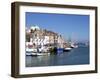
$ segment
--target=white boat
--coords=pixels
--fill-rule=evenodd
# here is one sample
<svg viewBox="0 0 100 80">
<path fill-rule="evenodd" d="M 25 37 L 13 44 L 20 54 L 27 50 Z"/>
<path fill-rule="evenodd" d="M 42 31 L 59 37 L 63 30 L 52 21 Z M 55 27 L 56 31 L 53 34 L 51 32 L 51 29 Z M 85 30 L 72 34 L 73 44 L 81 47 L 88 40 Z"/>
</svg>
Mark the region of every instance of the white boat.
<svg viewBox="0 0 100 80">
<path fill-rule="evenodd" d="M 38 53 L 35 55 L 39 56 L 46 55 L 50 55 L 50 53 Z"/>
<path fill-rule="evenodd" d="M 26 53 L 26 56 L 31 56 L 33 54 L 29 53 Z"/>
<path fill-rule="evenodd" d="M 64 48 L 64 51 L 69 51 L 73 48 L 67 47 L 69 48 Z"/>
<path fill-rule="evenodd" d="M 78 45 L 71 44 L 71 48 L 78 48 Z"/>
<path fill-rule="evenodd" d="M 38 53 L 35 52 L 31 53 L 26 53 L 26 56 L 41 56 L 46 55 L 50 55 L 50 53 Z"/>
<path fill-rule="evenodd" d="M 28 53 L 37 52 L 37 49 L 30 48 L 26 48 L 26 52 Z"/>
</svg>

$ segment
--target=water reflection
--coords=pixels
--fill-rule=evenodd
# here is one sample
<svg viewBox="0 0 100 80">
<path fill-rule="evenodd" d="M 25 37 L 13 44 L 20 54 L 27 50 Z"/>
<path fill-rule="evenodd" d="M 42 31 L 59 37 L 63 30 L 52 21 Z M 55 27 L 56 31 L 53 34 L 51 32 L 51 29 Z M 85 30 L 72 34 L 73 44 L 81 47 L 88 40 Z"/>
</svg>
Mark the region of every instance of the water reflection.
<svg viewBox="0 0 100 80">
<path fill-rule="evenodd" d="M 52 55 L 40 56 L 26 56 L 26 67 L 34 67 L 39 66 L 37 67 L 42 66 L 51 66 L 66 65 L 70 65 L 85 64 L 89 64 L 89 47 L 78 47 L 80 48 L 73 49 L 69 52 L 61 53 L 56 55 Z"/>
</svg>

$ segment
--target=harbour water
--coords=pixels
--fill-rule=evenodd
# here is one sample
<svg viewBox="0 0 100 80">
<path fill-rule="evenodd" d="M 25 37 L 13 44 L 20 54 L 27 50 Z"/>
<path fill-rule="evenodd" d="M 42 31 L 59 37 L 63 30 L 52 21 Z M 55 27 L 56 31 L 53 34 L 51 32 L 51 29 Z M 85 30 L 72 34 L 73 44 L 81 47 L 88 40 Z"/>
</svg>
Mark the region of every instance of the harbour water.
<svg viewBox="0 0 100 80">
<path fill-rule="evenodd" d="M 74 48 L 71 50 L 72 51 L 56 54 L 58 55 L 53 55 L 39 56 L 26 56 L 26 67 L 34 67 L 49 66 L 55 66 L 70 65 L 76 65 L 85 64 L 89 64 L 89 47 L 85 46 L 80 46 L 82 47 Z"/>
</svg>

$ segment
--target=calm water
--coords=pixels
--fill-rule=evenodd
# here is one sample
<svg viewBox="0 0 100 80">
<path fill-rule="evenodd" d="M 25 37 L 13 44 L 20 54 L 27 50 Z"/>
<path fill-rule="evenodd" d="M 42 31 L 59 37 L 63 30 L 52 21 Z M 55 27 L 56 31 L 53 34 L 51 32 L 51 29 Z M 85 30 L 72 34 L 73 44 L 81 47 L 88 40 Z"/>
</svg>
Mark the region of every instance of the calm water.
<svg viewBox="0 0 100 80">
<path fill-rule="evenodd" d="M 69 52 L 67 52 L 55 55 L 43 56 L 26 56 L 26 67 L 34 67 L 39 66 L 37 67 L 42 66 L 51 66 L 66 65 L 72 65 L 85 64 L 89 64 L 89 47 L 78 47 L 80 48 L 75 48 L 73 49 Z"/>
</svg>

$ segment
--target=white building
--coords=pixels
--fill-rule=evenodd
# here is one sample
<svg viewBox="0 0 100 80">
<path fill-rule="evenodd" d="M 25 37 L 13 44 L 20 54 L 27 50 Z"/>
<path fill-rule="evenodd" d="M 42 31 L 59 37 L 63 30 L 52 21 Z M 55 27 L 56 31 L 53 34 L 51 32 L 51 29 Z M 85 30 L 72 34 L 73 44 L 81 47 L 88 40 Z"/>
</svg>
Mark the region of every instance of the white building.
<svg viewBox="0 0 100 80">
<path fill-rule="evenodd" d="M 39 39 L 41 38 L 37 37 L 34 39 L 33 38 L 33 43 L 36 45 L 44 45 L 49 44 L 49 37 L 48 36 L 44 36 L 46 37 Z"/>
</svg>

